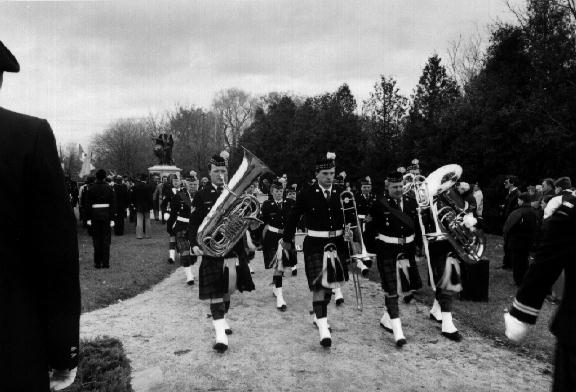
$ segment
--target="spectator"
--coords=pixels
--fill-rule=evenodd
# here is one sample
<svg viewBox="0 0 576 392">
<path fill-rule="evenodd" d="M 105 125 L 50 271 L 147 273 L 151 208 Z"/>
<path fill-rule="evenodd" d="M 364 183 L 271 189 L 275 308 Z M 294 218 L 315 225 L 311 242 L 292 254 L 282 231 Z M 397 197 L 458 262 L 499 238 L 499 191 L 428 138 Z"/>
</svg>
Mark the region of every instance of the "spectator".
<svg viewBox="0 0 576 392">
<path fill-rule="evenodd" d="M 517 187 L 518 180 L 516 176 L 507 176 L 504 182 L 504 186 L 507 192 L 504 202 L 501 206 L 501 211 L 504 222 L 505 222 L 510 214 L 514 209 L 518 207 L 518 196 L 520 192 Z M 509 257 L 512 252 L 507 249 L 508 243 L 507 245 L 506 237 L 504 237 L 504 256 L 502 266 L 499 268 L 506 269 L 512 269 L 512 262 Z"/>
<path fill-rule="evenodd" d="M 0 297 L 2 301 L 0 316 L 0 392 L 30 392 L 60 390 L 70 385 L 74 380 L 78 363 L 80 305 L 79 262 L 76 221 L 67 191 L 54 136 L 49 123 L 45 120 L 10 111 L 0 107 L 0 182 L 5 185 L 0 193 L 0 205 L 10 207 L 0 209 Z M 3 72 L 19 72 L 19 64 L 9 50 L 0 41 L 0 88 L 3 80 Z"/>
<path fill-rule="evenodd" d="M 551 216 L 552 212 L 556 210 L 562 202 L 562 196 L 568 196 L 573 194 L 573 191 L 571 189 L 571 181 L 569 177 L 561 177 L 554 182 L 555 192 L 556 196 L 551 199 L 548 203 L 544 212 L 544 220 Z"/>
<path fill-rule="evenodd" d="M 483 211 L 483 193 L 481 189 L 480 188 L 478 183 L 476 183 L 475 185 L 474 183 L 473 193 L 474 199 L 475 197 L 477 207 L 476 211 L 478 217 L 482 217 Z"/>
<path fill-rule="evenodd" d="M 542 181 L 542 190 L 543 196 L 549 195 L 552 196 L 555 194 L 554 187 L 554 180 L 551 178 L 547 178 Z"/>
<path fill-rule="evenodd" d="M 88 225 L 92 227 L 92 234 L 94 250 L 94 265 L 96 269 L 105 268 L 109 268 L 110 249 L 111 237 L 111 229 L 115 224 L 116 202 L 115 193 L 112 187 L 106 181 L 106 171 L 101 169 L 96 172 L 96 181 L 88 190 L 86 196 L 87 203 Z"/>
<path fill-rule="evenodd" d="M 511 262 L 513 270 L 513 278 L 516 285 L 519 286 L 528 268 L 529 253 L 537 236 L 539 230 L 537 212 L 530 206 L 530 195 L 525 192 L 518 195 L 518 205 L 520 206 L 509 215 L 504 225 L 503 232 L 504 240 L 507 245 L 505 249 Z"/>
<path fill-rule="evenodd" d="M 153 207 L 152 194 L 153 192 L 146 182 L 147 178 L 147 174 L 141 174 L 140 181 L 135 184 L 132 190 L 131 201 L 134 206 L 136 213 L 136 239 L 142 239 L 145 234 L 145 238 L 151 238 L 150 231 L 150 211 Z"/>
</svg>

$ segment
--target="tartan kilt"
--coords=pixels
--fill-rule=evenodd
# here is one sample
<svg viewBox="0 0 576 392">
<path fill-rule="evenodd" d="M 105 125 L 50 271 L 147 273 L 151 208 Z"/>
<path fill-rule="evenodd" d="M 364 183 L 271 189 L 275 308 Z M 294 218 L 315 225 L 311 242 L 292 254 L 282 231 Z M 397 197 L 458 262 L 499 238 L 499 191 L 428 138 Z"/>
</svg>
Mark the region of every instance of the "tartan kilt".
<svg viewBox="0 0 576 392">
<path fill-rule="evenodd" d="M 439 283 L 444 273 L 446 265 L 446 260 L 448 253 L 453 252 L 453 248 L 448 240 L 443 240 L 439 241 L 429 242 L 429 248 L 433 278 L 436 285 Z M 456 252 L 454 252 L 454 256 L 457 257 Z"/>
<path fill-rule="evenodd" d="M 377 265 L 381 280 L 381 286 L 385 293 L 390 296 L 396 296 L 400 290 L 402 292 L 407 292 L 411 290 L 416 290 L 422 288 L 422 283 L 416 263 L 415 258 L 415 247 L 414 243 L 404 245 L 388 244 L 376 239 L 375 249 L 377 257 Z M 399 288 L 398 286 L 397 265 L 397 256 L 402 253 L 408 256 L 410 263 L 408 271 L 410 282 L 405 282 L 406 284 Z"/>
<path fill-rule="evenodd" d="M 282 238 L 282 234 L 268 231 L 262 241 L 263 251 L 263 256 L 265 269 L 269 269 L 272 268 L 272 262 L 276 254 L 278 246 L 278 241 Z M 288 267 L 294 267 L 297 263 L 297 256 L 294 241 L 291 241 L 292 247 L 289 253 L 288 260 L 284 255 L 284 260 L 283 264 L 285 268 Z"/>
<path fill-rule="evenodd" d="M 321 290 L 326 288 L 322 286 L 322 279 L 317 277 L 322 273 L 323 264 L 324 246 L 330 243 L 336 244 L 338 256 L 344 270 L 344 281 L 348 281 L 349 277 L 348 270 L 348 255 L 345 242 L 342 236 L 334 238 L 319 238 L 306 236 L 303 243 L 304 258 L 305 264 L 305 272 L 307 277 L 309 289 L 313 291 Z"/>
<path fill-rule="evenodd" d="M 224 258 L 220 257 L 202 256 L 202 260 L 199 269 L 199 296 L 200 300 L 204 300 L 223 297 L 228 292 L 227 282 L 227 278 L 224 273 Z"/>
<path fill-rule="evenodd" d="M 188 230 L 184 230 L 176 232 L 176 249 L 180 256 L 181 264 L 185 267 L 195 264 L 197 260 L 197 256 L 193 255 L 191 249 L 191 245 L 188 234 Z M 187 250 L 190 254 L 185 257 L 181 254 Z"/>
</svg>

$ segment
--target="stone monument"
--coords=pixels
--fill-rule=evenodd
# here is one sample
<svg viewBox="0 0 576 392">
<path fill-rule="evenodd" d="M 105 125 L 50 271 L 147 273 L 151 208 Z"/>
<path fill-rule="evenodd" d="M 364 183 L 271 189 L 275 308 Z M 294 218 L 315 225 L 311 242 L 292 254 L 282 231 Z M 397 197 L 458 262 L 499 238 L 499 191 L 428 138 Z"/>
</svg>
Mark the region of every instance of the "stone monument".
<svg viewBox="0 0 576 392">
<path fill-rule="evenodd" d="M 173 161 L 172 151 L 174 143 L 172 135 L 164 133 L 153 139 L 155 140 L 154 153 L 159 159 L 159 164 L 148 168 L 148 172 L 151 177 L 157 175 L 161 178 L 166 177 L 173 174 L 180 178 L 181 169 L 174 165 L 174 159 Z"/>
</svg>

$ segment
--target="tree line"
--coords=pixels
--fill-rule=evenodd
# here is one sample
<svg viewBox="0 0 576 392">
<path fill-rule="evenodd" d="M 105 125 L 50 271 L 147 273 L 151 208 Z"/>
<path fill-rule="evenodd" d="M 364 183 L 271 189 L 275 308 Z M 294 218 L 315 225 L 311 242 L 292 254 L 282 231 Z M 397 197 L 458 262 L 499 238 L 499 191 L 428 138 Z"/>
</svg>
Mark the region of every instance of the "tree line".
<svg viewBox="0 0 576 392">
<path fill-rule="evenodd" d="M 425 174 L 444 164 L 457 163 L 464 167 L 464 181 L 478 182 L 484 191 L 488 215 L 497 213 L 489 208 L 498 204 L 504 175 L 515 174 L 526 184 L 537 184 L 543 178 L 567 175 L 576 178 L 576 161 L 571 159 L 576 146 L 576 64 L 575 9 L 573 0 L 527 0 L 524 9 L 512 9 L 518 19 L 514 24 L 498 23 L 492 26 L 487 50 L 480 51 L 478 45 L 465 48 L 453 44 L 447 60 L 434 53 L 430 56 L 411 95 L 404 97 L 392 75 L 382 75 L 365 101 L 358 103 L 345 82 L 334 92 L 307 97 L 275 92 L 258 99 L 236 88 L 218 93 L 210 110 L 179 106 L 159 118 L 119 120 L 93 140 L 98 166 L 129 174 L 143 172 L 154 163 L 151 138 L 160 133 L 171 133 L 175 139 L 174 156 L 177 164 L 186 171 L 193 169 L 203 174 L 209 157 L 225 148 L 230 150 L 232 171 L 241 159 L 240 145 L 245 146 L 265 162 L 279 175 L 286 173 L 290 182 L 302 182 L 312 177 L 313 163 L 320 154 L 330 151 L 337 153 L 338 171 L 346 170 L 349 180 L 369 175 L 377 182 L 382 181 L 386 173 L 417 158 Z"/>
</svg>

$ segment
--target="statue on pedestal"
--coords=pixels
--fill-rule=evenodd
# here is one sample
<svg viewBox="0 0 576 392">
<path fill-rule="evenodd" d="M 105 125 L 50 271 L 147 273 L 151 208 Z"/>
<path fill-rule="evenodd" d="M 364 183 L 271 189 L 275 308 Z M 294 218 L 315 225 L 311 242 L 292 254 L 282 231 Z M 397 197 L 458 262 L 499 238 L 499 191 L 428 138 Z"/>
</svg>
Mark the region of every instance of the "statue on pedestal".
<svg viewBox="0 0 576 392">
<path fill-rule="evenodd" d="M 172 150 L 174 142 L 171 134 L 163 133 L 154 138 L 155 142 L 154 151 L 155 156 L 159 158 L 159 165 L 174 165 L 174 162 L 172 158 Z"/>
</svg>

